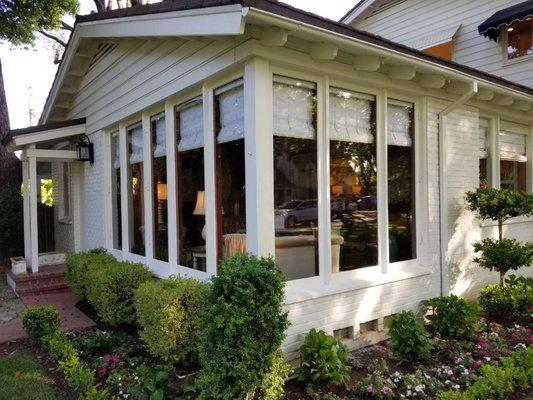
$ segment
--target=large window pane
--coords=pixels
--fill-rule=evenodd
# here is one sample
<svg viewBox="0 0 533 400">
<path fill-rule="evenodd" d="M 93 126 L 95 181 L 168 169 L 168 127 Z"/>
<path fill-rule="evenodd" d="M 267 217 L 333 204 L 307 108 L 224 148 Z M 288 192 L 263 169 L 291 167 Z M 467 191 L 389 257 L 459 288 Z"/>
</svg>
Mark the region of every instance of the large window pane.
<svg viewBox="0 0 533 400">
<path fill-rule="evenodd" d="M 333 89 L 330 94 L 329 128 L 330 140 L 330 174 L 332 249 L 332 273 L 377 265 L 378 244 L 377 235 L 377 173 L 375 129 L 375 97 L 355 93 L 341 89 Z"/>
<path fill-rule="evenodd" d="M 408 260 L 416 258 L 415 204 L 415 157 L 414 126 L 414 105 L 389 99 L 388 106 L 388 131 L 387 136 L 388 180 L 389 248 L 389 259 L 391 263 Z"/>
<path fill-rule="evenodd" d="M 204 161 L 203 118 L 202 103 L 201 99 L 195 99 L 177 107 L 176 120 L 178 150 L 177 157 L 178 229 L 179 265 L 206 271 L 206 253 L 205 242 Z"/>
<path fill-rule="evenodd" d="M 216 137 L 216 181 L 218 252 L 218 258 L 231 257 L 238 253 L 243 253 L 247 252 L 246 237 L 245 181 L 244 136 L 244 94 L 242 81 L 238 81 L 216 91 L 215 105 L 216 121 L 215 127 Z"/>
<path fill-rule="evenodd" d="M 153 159 L 152 167 L 153 181 L 153 187 L 154 249 L 154 258 L 163 261 L 168 261 L 168 242 L 167 223 L 168 219 L 167 212 L 167 194 L 166 143 L 165 116 L 163 112 L 151 118 L 152 145 Z"/>
<path fill-rule="evenodd" d="M 525 192 L 527 188 L 527 163 L 526 142 L 527 136 L 522 134 L 506 131 L 501 131 L 499 137 L 500 165 L 500 180 L 501 188 L 524 191 Z"/>
<path fill-rule="evenodd" d="M 283 272 L 288 280 L 310 277 L 318 275 L 318 212 L 316 118 L 316 84 L 280 77 L 276 77 L 273 87 L 274 101 L 274 187 L 276 247 L 275 255 L 278 266 Z"/>
<path fill-rule="evenodd" d="M 121 191 L 120 146 L 120 138 L 118 132 L 112 135 L 111 147 L 112 163 L 111 175 L 112 191 L 112 215 L 113 237 L 113 247 L 118 250 L 122 250 L 122 236 L 121 213 Z"/>
<path fill-rule="evenodd" d="M 145 255 L 144 215 L 143 178 L 143 134 L 142 125 L 139 123 L 127 128 L 129 143 L 129 161 L 128 159 L 129 171 L 128 175 L 130 182 L 129 188 L 130 214 L 129 222 L 130 242 L 130 251 L 135 254 L 141 255 Z"/>
</svg>

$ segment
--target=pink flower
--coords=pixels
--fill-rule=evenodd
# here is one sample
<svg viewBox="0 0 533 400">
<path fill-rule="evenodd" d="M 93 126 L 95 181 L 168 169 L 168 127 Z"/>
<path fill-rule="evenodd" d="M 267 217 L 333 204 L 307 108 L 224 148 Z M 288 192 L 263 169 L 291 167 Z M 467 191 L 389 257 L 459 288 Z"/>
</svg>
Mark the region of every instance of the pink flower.
<svg viewBox="0 0 533 400">
<path fill-rule="evenodd" d="M 393 390 L 390 388 L 386 386 L 384 386 L 381 390 L 381 394 L 388 395 L 393 393 Z"/>
<path fill-rule="evenodd" d="M 374 390 L 373 387 L 373 385 L 371 384 L 369 385 L 368 385 L 366 389 L 367 391 L 367 393 L 372 394 Z"/>
<path fill-rule="evenodd" d="M 109 362 L 111 360 L 111 356 L 109 354 L 105 354 L 103 357 L 104 361 Z"/>
<path fill-rule="evenodd" d="M 107 372 L 106 368 L 103 367 L 98 369 L 98 375 L 100 378 L 104 378 L 107 374 Z"/>
<path fill-rule="evenodd" d="M 453 361 L 455 365 L 456 363 L 456 365 L 460 363 L 461 363 L 462 359 L 459 357 L 454 357 Z"/>
</svg>

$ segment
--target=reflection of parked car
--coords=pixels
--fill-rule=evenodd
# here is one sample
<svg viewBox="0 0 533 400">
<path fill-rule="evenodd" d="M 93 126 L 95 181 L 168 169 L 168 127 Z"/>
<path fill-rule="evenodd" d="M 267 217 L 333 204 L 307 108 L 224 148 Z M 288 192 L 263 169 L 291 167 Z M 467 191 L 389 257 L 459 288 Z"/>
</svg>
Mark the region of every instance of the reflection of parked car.
<svg viewBox="0 0 533 400">
<path fill-rule="evenodd" d="M 345 198 L 336 198 L 331 200 L 331 211 L 337 211 L 335 212 L 356 210 L 358 207 L 357 203 Z"/>
<path fill-rule="evenodd" d="M 276 209 L 276 215 L 284 217 L 285 227 L 294 227 L 298 223 L 312 221 L 316 221 L 318 217 L 318 211 L 317 200 L 293 200 L 283 204 Z"/>
<path fill-rule="evenodd" d="M 365 196 L 358 200 L 357 203 L 359 209 L 362 210 L 376 210 L 377 208 L 377 196 L 373 195 L 369 195 L 371 196 Z"/>
</svg>

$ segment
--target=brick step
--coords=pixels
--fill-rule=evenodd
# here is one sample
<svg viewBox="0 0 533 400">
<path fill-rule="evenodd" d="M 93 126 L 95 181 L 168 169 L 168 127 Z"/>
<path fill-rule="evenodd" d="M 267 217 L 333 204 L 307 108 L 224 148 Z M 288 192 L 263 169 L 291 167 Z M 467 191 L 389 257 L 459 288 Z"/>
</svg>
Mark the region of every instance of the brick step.
<svg viewBox="0 0 533 400">
<path fill-rule="evenodd" d="M 68 286 L 65 280 L 65 269 L 63 265 L 58 265 L 54 266 L 44 267 L 37 273 L 28 273 L 20 275 L 15 275 L 9 269 L 7 272 L 7 279 L 9 284 L 18 296 L 25 296 L 35 294 L 40 294 L 64 290 L 68 288 Z"/>
</svg>

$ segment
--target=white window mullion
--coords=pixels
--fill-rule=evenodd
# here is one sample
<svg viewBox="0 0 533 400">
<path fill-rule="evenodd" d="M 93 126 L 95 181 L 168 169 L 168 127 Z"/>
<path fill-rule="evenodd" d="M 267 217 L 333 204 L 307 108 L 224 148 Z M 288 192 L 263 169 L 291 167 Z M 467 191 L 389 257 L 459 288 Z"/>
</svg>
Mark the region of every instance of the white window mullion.
<svg viewBox="0 0 533 400">
<path fill-rule="evenodd" d="M 143 144 L 143 172 L 144 210 L 144 228 L 145 250 L 145 256 L 148 261 L 153 260 L 154 256 L 154 235 L 153 202 L 153 181 L 152 166 L 153 162 L 152 155 L 152 142 L 151 121 L 149 113 L 143 113 L 142 118 Z"/>
<path fill-rule="evenodd" d="M 103 157 L 104 179 L 104 223 L 105 245 L 106 249 L 111 250 L 114 248 L 113 237 L 113 225 L 115 222 L 113 216 L 113 197 L 112 174 L 112 157 L 113 157 L 111 144 L 113 139 L 111 132 L 103 132 L 103 149 L 104 153 Z"/>
<path fill-rule="evenodd" d="M 378 93 L 376 100 L 377 128 L 376 134 L 377 184 L 378 241 L 378 262 L 383 273 L 388 273 L 389 257 L 389 244 L 388 221 L 388 175 L 387 156 L 388 136 L 387 91 L 384 89 Z"/>
<path fill-rule="evenodd" d="M 178 224 L 177 217 L 177 189 L 176 158 L 177 147 L 176 140 L 176 121 L 174 104 L 168 101 L 165 105 L 165 118 L 166 140 L 167 172 L 167 216 L 168 220 L 167 224 L 168 240 L 168 253 L 169 269 L 178 265 L 178 237 L 177 228 Z"/>
<path fill-rule="evenodd" d="M 130 192 L 129 188 L 131 179 L 129 169 L 128 141 L 126 125 L 122 122 L 119 126 L 120 163 L 121 201 L 121 216 L 122 238 L 122 247 L 123 255 L 129 252 L 130 246 L 130 228 L 129 230 L 131 210 Z"/>
<path fill-rule="evenodd" d="M 490 163 L 490 171 L 491 183 L 493 188 L 500 188 L 500 162 L 499 141 L 500 123 L 500 119 L 497 115 L 496 117 L 492 119 L 489 130 L 490 134 L 490 146 L 489 150 L 491 156 L 489 157 Z"/>
<path fill-rule="evenodd" d="M 319 274 L 325 284 L 329 284 L 332 275 L 331 224 L 331 216 L 329 164 L 330 154 L 329 147 L 329 119 L 330 95 L 329 80 L 327 76 L 318 82 L 317 91 L 317 148 L 318 156 L 318 198 L 319 212 L 318 216 L 319 236 Z"/>
<path fill-rule="evenodd" d="M 527 136 L 526 141 L 527 163 L 527 171 L 526 175 L 527 183 L 526 189 L 528 193 L 533 193 L 533 126 L 529 126 L 529 133 Z"/>
<path fill-rule="evenodd" d="M 216 199 L 215 164 L 214 118 L 214 94 L 212 88 L 204 84 L 203 89 L 204 149 L 204 164 L 205 186 L 205 231 L 207 267 L 206 272 L 211 276 L 217 274 L 217 256 Z"/>
<path fill-rule="evenodd" d="M 272 131 L 273 127 L 272 108 L 272 79 L 268 61 L 256 58 L 249 61 L 245 66 L 244 83 L 244 94 L 245 151 L 246 197 L 246 220 L 247 248 L 250 252 L 259 256 L 275 256 L 275 250 L 274 207 L 273 174 L 273 138 Z"/>
</svg>

